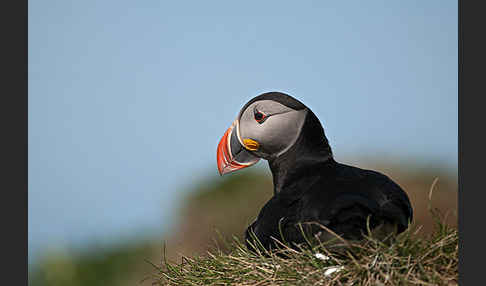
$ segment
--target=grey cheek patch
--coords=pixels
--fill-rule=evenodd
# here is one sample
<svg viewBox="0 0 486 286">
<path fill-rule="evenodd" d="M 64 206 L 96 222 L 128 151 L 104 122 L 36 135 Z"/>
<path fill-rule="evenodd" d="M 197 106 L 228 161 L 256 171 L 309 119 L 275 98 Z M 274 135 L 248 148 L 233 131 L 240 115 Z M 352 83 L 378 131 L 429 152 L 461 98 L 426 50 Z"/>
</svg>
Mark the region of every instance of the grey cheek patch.
<svg viewBox="0 0 486 286">
<path fill-rule="evenodd" d="M 297 113 L 293 119 L 294 124 L 293 128 L 289 128 L 293 134 L 289 134 L 289 138 L 291 138 L 291 140 L 284 149 L 283 149 L 279 152 L 278 152 L 277 156 L 279 156 L 284 153 L 294 145 L 302 130 L 303 125 L 305 121 L 305 119 L 307 115 L 307 110 L 302 110 L 297 112 Z"/>
<path fill-rule="evenodd" d="M 264 157 L 269 155 L 278 156 L 286 152 L 290 147 L 294 145 L 301 132 L 307 113 L 307 109 L 294 110 L 274 101 L 268 100 L 261 100 L 250 105 L 244 110 L 240 111 L 238 118 L 239 125 L 237 128 L 240 138 L 249 138 L 255 140 L 260 143 L 260 149 L 254 153 Z M 254 119 L 254 110 L 255 106 L 261 112 L 265 113 L 268 117 L 266 121 L 260 124 Z"/>
</svg>

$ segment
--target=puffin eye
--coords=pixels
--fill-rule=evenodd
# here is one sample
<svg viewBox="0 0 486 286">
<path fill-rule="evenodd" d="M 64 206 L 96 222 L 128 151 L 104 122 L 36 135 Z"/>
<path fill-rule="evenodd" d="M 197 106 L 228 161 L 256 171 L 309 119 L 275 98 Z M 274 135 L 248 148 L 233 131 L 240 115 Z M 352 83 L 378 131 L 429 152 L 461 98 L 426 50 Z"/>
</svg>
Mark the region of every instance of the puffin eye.
<svg viewBox="0 0 486 286">
<path fill-rule="evenodd" d="M 260 124 L 264 122 L 266 118 L 266 115 L 261 112 L 257 111 L 255 111 L 254 116 L 255 120 L 259 123 L 260 123 Z"/>
</svg>

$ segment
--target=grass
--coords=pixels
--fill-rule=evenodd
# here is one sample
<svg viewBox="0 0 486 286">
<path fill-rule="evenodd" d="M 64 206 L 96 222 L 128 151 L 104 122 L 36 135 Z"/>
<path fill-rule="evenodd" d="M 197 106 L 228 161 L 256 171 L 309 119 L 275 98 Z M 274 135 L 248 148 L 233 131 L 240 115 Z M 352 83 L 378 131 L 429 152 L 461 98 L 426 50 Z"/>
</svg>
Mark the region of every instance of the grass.
<svg viewBox="0 0 486 286">
<path fill-rule="evenodd" d="M 160 265 L 152 265 L 157 269 L 151 278 L 154 285 L 457 285 L 458 269 L 458 234 L 457 229 L 444 224 L 442 215 L 436 210 L 430 212 L 436 220 L 436 230 L 426 237 L 419 235 L 420 227 L 412 227 L 394 238 L 391 243 L 385 243 L 370 236 L 360 243 L 347 242 L 349 246 L 344 253 L 332 251 L 322 243 L 317 244 L 301 245 L 297 251 L 282 243 L 278 250 L 269 253 L 260 247 L 257 252 L 248 251 L 244 244 L 235 237 L 229 244 L 224 246 L 230 252 L 223 252 L 218 245 L 204 255 L 189 257 L 183 256 L 180 263 L 165 261 Z"/>
<path fill-rule="evenodd" d="M 343 250 L 333 250 L 325 244 L 309 240 L 307 244 L 297 246 L 297 250 L 281 242 L 279 249 L 269 252 L 258 246 L 258 241 L 253 241 L 257 252 L 248 251 L 244 243 L 235 236 L 228 243 L 220 234 L 220 240 L 215 240 L 215 245 L 205 254 L 192 257 L 182 256 L 180 262 L 168 261 L 165 257 L 160 265 L 152 264 L 155 270 L 150 278 L 153 285 L 457 285 L 458 273 L 458 229 L 446 223 L 447 215 L 443 215 L 440 210 L 431 208 L 432 191 L 438 180 L 435 180 L 430 190 L 428 210 L 435 223 L 435 230 L 425 235 L 420 233 L 423 227 L 412 225 L 404 232 L 386 242 L 377 239 L 370 235 L 360 242 L 345 241 L 339 237 L 348 246 Z"/>
</svg>

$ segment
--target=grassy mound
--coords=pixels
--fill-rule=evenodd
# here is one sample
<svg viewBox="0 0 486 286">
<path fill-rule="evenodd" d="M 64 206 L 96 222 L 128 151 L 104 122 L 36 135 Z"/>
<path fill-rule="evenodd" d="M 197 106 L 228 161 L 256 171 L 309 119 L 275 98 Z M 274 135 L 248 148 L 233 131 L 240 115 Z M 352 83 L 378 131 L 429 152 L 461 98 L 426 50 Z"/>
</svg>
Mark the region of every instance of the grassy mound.
<svg viewBox="0 0 486 286">
<path fill-rule="evenodd" d="M 294 250 L 281 243 L 281 248 L 274 252 L 260 251 L 256 253 L 248 251 L 243 243 L 236 238 L 222 248 L 231 250 L 226 253 L 218 245 L 204 255 L 192 257 L 183 256 L 180 263 L 164 261 L 162 265 L 154 265 L 157 271 L 152 278 L 155 285 L 413 285 L 456 285 L 458 274 L 458 233 L 456 228 L 443 223 L 443 217 L 436 210 L 431 212 L 436 221 L 435 231 L 428 235 L 420 235 L 420 227 L 412 227 L 395 238 L 393 242 L 386 244 L 369 236 L 360 244 L 348 242 L 349 246 L 345 252 L 331 252 L 324 244 L 310 245 L 300 245 L 300 251 Z"/>
</svg>

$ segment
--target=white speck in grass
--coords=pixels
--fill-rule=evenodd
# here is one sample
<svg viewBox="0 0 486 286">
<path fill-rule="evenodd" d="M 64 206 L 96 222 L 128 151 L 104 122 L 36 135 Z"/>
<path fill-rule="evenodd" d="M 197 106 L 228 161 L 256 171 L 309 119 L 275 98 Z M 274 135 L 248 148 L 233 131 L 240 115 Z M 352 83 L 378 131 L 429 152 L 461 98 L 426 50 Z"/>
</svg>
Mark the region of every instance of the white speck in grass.
<svg viewBox="0 0 486 286">
<path fill-rule="evenodd" d="M 317 258 L 325 261 L 330 259 L 331 258 L 321 253 L 316 253 L 314 256 Z"/>
<path fill-rule="evenodd" d="M 325 276 L 329 276 L 334 273 L 337 272 L 341 271 L 344 267 L 342 266 L 335 266 L 328 268 L 324 273 Z"/>
</svg>

